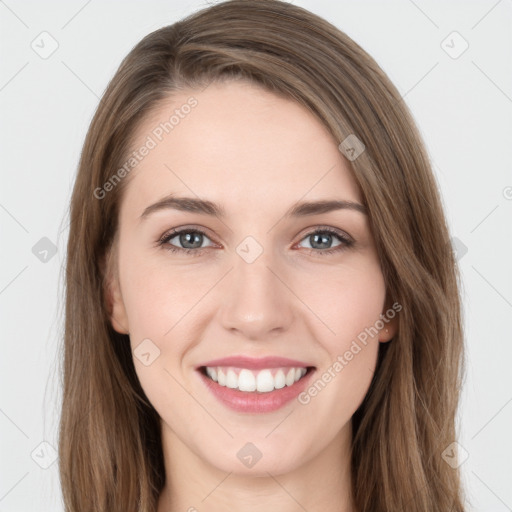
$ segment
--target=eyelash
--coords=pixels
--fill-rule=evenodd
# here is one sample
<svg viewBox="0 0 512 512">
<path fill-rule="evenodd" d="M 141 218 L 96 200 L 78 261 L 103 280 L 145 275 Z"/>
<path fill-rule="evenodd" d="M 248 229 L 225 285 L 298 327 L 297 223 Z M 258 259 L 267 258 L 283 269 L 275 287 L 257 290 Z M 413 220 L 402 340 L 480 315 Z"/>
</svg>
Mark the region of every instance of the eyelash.
<svg viewBox="0 0 512 512">
<path fill-rule="evenodd" d="M 197 228 L 186 228 L 182 229 L 173 230 L 164 234 L 158 241 L 158 246 L 173 253 L 184 253 L 191 256 L 201 256 L 209 247 L 194 249 L 182 248 L 174 246 L 168 243 L 172 239 L 181 234 L 186 233 L 197 233 L 209 238 L 205 232 Z M 327 233 L 338 238 L 341 244 L 333 248 L 324 250 L 311 248 L 311 249 L 305 248 L 312 253 L 322 256 L 331 255 L 331 254 L 340 252 L 353 246 L 354 245 L 354 241 L 333 228 L 326 227 L 324 228 L 319 228 L 306 234 L 300 241 L 301 241 L 316 234 L 322 234 Z"/>
</svg>

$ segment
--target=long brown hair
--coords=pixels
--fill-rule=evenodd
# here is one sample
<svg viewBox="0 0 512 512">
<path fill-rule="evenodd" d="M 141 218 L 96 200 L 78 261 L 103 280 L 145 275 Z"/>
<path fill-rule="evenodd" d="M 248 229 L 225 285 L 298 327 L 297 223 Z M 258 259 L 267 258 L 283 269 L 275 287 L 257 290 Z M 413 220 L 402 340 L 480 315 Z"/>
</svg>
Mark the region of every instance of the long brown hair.
<svg viewBox="0 0 512 512">
<path fill-rule="evenodd" d="M 111 326 L 105 291 L 107 257 L 116 235 L 120 201 L 129 177 L 123 178 L 105 194 L 97 194 L 125 162 L 138 126 L 148 113 L 178 89 L 202 87 L 211 82 L 240 78 L 250 80 L 277 94 L 294 99 L 315 114 L 339 144 L 352 134 L 364 144 L 364 151 L 355 159 L 347 158 L 365 199 L 390 301 L 401 303 L 397 336 L 389 343 L 380 345 L 378 368 L 366 397 L 353 418 L 352 475 L 354 500 L 358 511 L 461 512 L 463 508 L 459 472 L 444 461 L 441 453 L 456 439 L 455 419 L 462 376 L 463 346 L 457 270 L 441 203 L 426 151 L 413 119 L 397 90 L 373 59 L 343 32 L 305 9 L 277 0 L 232 0 L 203 10 L 146 36 L 124 59 L 102 97 L 84 142 L 70 207 L 70 232 L 67 250 L 63 390 L 59 448 L 61 481 L 66 512 L 155 511 L 165 476 L 158 415 L 147 399 L 135 373 L 128 336 L 117 333 Z"/>
</svg>

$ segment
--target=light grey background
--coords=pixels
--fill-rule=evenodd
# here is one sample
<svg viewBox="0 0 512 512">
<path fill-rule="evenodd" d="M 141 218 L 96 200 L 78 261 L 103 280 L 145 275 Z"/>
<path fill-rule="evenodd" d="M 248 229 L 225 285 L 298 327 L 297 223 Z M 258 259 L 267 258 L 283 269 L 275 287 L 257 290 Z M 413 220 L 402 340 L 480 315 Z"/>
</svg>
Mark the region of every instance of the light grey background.
<svg viewBox="0 0 512 512">
<path fill-rule="evenodd" d="M 47 2 L 0 0 L 1 54 L 0 82 L 1 156 L 0 223 L 1 235 L 0 296 L 2 345 L 1 356 L 0 426 L 1 438 L 0 511 L 62 511 L 57 462 L 52 451 L 57 445 L 60 391 L 58 349 L 62 334 L 62 283 L 67 233 L 66 211 L 84 137 L 98 100 L 123 57 L 144 35 L 204 6 L 205 2 L 150 1 L 128 2 L 72 0 Z M 461 451 L 468 456 L 461 466 L 471 504 L 467 510 L 512 511 L 512 386 L 510 321 L 512 317 L 511 234 L 512 196 L 512 0 L 434 2 L 425 0 L 361 1 L 294 1 L 329 20 L 366 49 L 388 74 L 408 103 L 425 139 L 441 189 L 464 280 L 465 325 L 467 336 L 467 376 L 460 413 Z M 51 37 L 59 44 L 55 52 L 44 60 L 40 54 L 51 49 Z M 55 244 L 56 254 L 43 252 Z"/>
</svg>

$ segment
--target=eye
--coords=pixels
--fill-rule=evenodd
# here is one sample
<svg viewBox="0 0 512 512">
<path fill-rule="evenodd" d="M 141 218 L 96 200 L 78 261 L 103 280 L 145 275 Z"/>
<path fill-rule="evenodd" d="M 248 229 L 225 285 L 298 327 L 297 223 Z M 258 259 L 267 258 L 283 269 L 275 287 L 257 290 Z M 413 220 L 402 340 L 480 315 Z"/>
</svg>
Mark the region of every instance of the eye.
<svg viewBox="0 0 512 512">
<path fill-rule="evenodd" d="M 163 237 L 158 241 L 159 245 L 172 252 L 180 252 L 196 256 L 202 254 L 207 247 L 202 247 L 205 238 L 209 239 L 204 231 L 196 228 L 192 229 L 188 227 L 183 229 L 173 230 L 163 235 Z M 176 242 L 172 243 L 170 242 L 176 238 Z M 181 245 L 181 247 L 174 244 L 177 243 Z"/>
<path fill-rule="evenodd" d="M 329 227 L 319 228 L 314 231 L 307 234 L 302 240 L 308 242 L 310 247 L 305 247 L 315 254 L 322 255 L 326 255 L 342 251 L 352 246 L 354 242 L 349 236 L 344 233 Z M 332 245 L 334 239 L 338 239 L 338 244 Z"/>
<path fill-rule="evenodd" d="M 210 240 L 204 231 L 198 228 L 185 228 L 181 229 L 174 229 L 162 236 L 158 242 L 158 245 L 174 253 L 182 253 L 193 256 L 198 256 L 204 253 L 208 247 L 213 247 L 214 243 L 203 247 L 204 240 Z M 308 252 L 318 255 L 327 255 L 340 252 L 352 246 L 354 242 L 349 236 L 342 232 L 329 227 L 321 227 L 307 234 L 301 241 L 305 241 L 309 244 Z M 332 245 L 336 238 L 338 242 L 335 246 Z"/>
</svg>

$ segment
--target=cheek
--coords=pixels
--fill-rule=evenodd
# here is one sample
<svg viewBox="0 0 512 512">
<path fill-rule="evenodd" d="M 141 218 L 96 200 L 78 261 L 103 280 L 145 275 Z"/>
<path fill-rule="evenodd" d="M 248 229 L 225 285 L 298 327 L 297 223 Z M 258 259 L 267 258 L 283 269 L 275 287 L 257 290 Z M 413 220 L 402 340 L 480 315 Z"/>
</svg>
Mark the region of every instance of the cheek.
<svg viewBox="0 0 512 512">
<path fill-rule="evenodd" d="M 317 319 L 316 337 L 320 340 L 330 354 L 338 353 L 346 347 L 355 338 L 366 329 L 374 326 L 383 310 L 385 301 L 385 285 L 383 275 L 377 262 L 367 259 L 364 265 L 342 266 L 321 268 L 313 275 L 297 278 L 295 290 L 297 294 L 304 302 Z"/>
<path fill-rule="evenodd" d="M 304 422 L 311 422 L 311 430 L 321 432 L 325 439 L 333 439 L 344 425 L 348 424 L 366 396 L 374 374 L 378 351 L 378 343 L 374 343 L 365 347 L 355 350 L 348 359 L 344 351 L 332 358 L 331 362 L 319 370 L 309 386 L 299 395 L 298 400 L 300 407 L 300 417 L 304 418 Z"/>
<path fill-rule="evenodd" d="M 210 279 L 203 279 L 195 277 L 193 271 L 188 271 L 178 266 L 167 265 L 159 258 L 155 258 L 154 262 L 148 261 L 148 257 L 133 255 L 124 260 L 120 267 L 124 281 L 122 285 L 122 291 L 130 328 L 130 333 L 134 342 L 142 338 L 154 338 L 159 343 L 171 337 L 173 332 L 179 329 L 191 310 L 211 286 L 214 281 Z"/>
<path fill-rule="evenodd" d="M 180 268 L 163 265 L 160 261 L 157 266 L 142 256 L 133 255 L 125 259 L 119 271 L 124 278 L 122 291 L 129 323 L 131 348 L 133 352 L 135 369 L 141 385 L 152 404 L 161 415 L 176 408 L 176 404 L 188 404 L 190 398 L 178 382 L 183 380 L 178 368 L 190 345 L 190 340 L 194 338 L 194 330 L 197 323 L 198 301 L 204 294 L 203 288 L 190 272 L 180 272 Z"/>
<path fill-rule="evenodd" d="M 319 417 L 329 416 L 336 419 L 335 423 L 348 421 L 362 401 L 372 380 L 376 365 L 379 346 L 377 326 L 385 304 L 385 284 L 380 268 L 375 261 L 359 270 L 355 269 L 345 272 L 331 270 L 323 276 L 319 275 L 314 288 L 311 283 L 303 283 L 309 291 L 307 295 L 304 286 L 303 293 L 311 310 L 318 314 L 322 321 L 316 323 L 315 336 L 326 355 L 322 367 L 318 368 L 316 378 L 310 387 L 306 389 L 299 401 Z M 325 283 L 318 287 L 318 282 Z"/>
<path fill-rule="evenodd" d="M 190 351 L 201 338 L 203 327 L 211 317 L 216 302 L 209 293 L 219 278 L 212 267 L 208 270 L 199 271 L 199 266 L 186 268 L 182 265 L 172 265 L 161 258 L 155 258 L 155 263 L 142 254 L 138 255 L 132 254 L 120 263 L 120 275 L 124 277 L 122 291 L 129 323 L 130 341 L 135 369 L 141 385 L 152 404 L 159 413 L 165 415 L 165 411 L 174 410 L 179 403 L 178 410 L 188 411 L 190 396 L 183 390 L 189 387 L 187 380 L 190 376 L 190 363 L 187 358 Z"/>
</svg>

